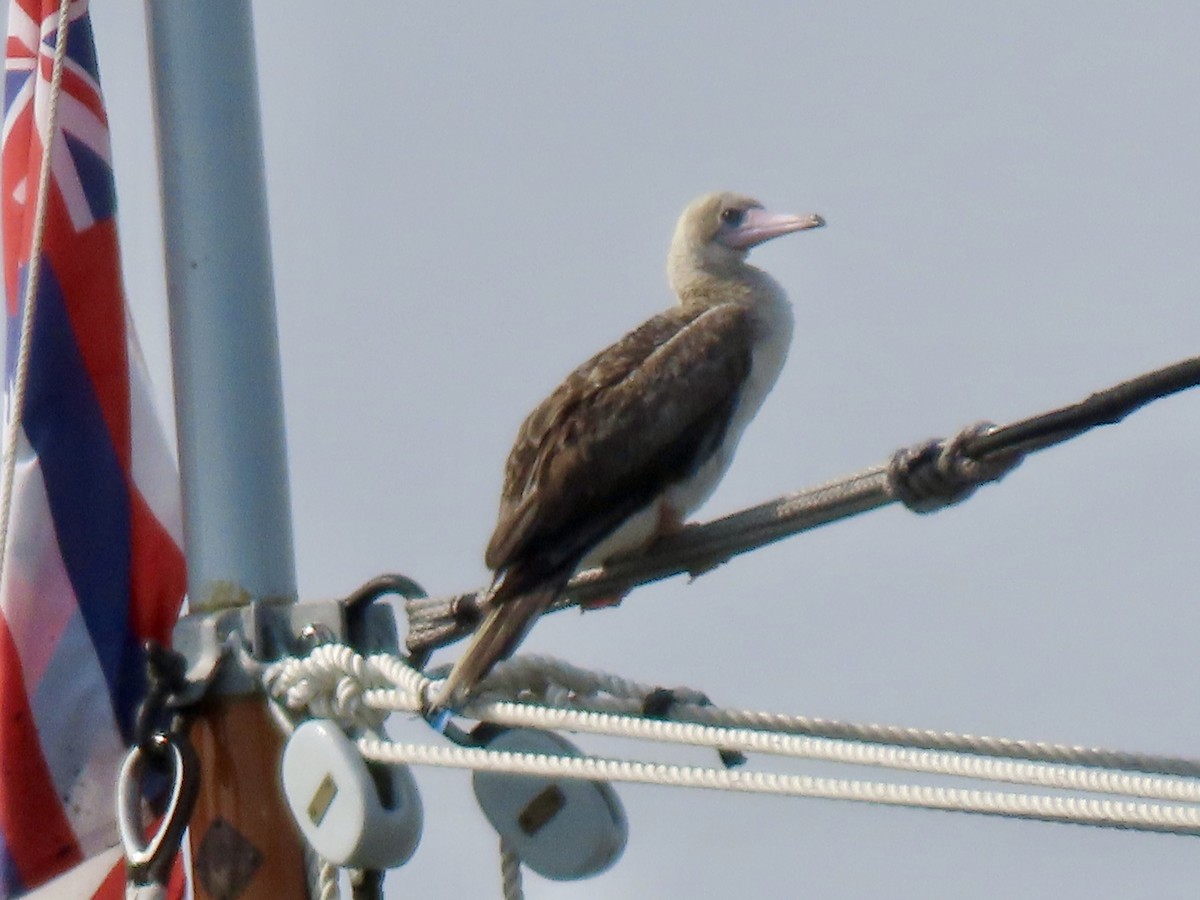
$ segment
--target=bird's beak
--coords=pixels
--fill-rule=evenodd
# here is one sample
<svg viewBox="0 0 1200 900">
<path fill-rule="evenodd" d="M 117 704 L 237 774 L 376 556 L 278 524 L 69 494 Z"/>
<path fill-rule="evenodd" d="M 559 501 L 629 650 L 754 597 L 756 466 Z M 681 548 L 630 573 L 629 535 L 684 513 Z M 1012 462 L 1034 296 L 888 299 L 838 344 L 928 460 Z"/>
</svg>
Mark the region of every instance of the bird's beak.
<svg viewBox="0 0 1200 900">
<path fill-rule="evenodd" d="M 771 213 L 758 207 L 747 210 L 741 225 L 725 234 L 723 239 L 726 244 L 734 249 L 745 250 L 771 239 L 789 233 L 821 227 L 826 223 L 821 216 L 814 214 L 798 216 Z"/>
</svg>

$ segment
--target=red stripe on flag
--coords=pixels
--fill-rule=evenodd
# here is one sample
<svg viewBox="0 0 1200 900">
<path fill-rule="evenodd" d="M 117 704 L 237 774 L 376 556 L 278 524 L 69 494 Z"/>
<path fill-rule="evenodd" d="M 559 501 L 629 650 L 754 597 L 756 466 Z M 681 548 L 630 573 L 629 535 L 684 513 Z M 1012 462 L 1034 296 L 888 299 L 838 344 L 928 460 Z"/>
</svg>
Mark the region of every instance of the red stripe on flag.
<svg viewBox="0 0 1200 900">
<path fill-rule="evenodd" d="M 168 646 L 186 585 L 186 568 L 183 553 L 153 513 L 135 485 L 130 485 L 130 517 L 131 535 L 130 585 L 131 591 L 130 616 L 134 633 L 143 641 L 151 639 Z"/>
<path fill-rule="evenodd" d="M 32 888 L 80 862 L 83 857 L 55 790 L 39 744 L 34 720 L 26 695 L 17 651 L 6 622 L 0 617 L 0 828 L 22 882 Z"/>
<path fill-rule="evenodd" d="M 28 260 L 32 228 L 28 226 L 34 214 L 34 203 L 28 201 L 29 194 L 36 191 L 38 171 L 40 167 L 34 160 L 34 151 L 40 152 L 40 142 L 34 134 L 32 115 L 21 115 L 14 120 L 3 148 L 3 166 L 0 175 L 3 187 L 3 210 L 5 257 L 5 290 L 8 314 L 15 314 L 20 300 L 19 261 Z"/>
<path fill-rule="evenodd" d="M 91 900 L 126 900 L 126 860 L 122 857 L 117 862 L 94 893 Z M 187 878 L 183 862 L 183 855 L 179 852 L 174 861 L 164 900 L 184 900 L 187 882 Z"/>
<path fill-rule="evenodd" d="M 45 252 L 59 285 L 79 350 L 98 402 L 121 468 L 126 474 L 131 471 L 130 442 L 131 438 L 125 308 L 118 255 L 115 219 L 101 221 L 80 233 L 75 233 L 60 195 L 52 191 L 51 214 L 47 222 Z"/>
<path fill-rule="evenodd" d="M 92 900 L 124 900 L 126 893 L 126 861 L 124 857 L 120 857 L 117 861 L 104 880 L 98 887 L 92 896 Z"/>
<path fill-rule="evenodd" d="M 69 65 L 64 67 L 62 79 L 62 91 L 71 97 L 72 101 L 87 109 L 93 116 L 107 127 L 107 118 L 102 97 L 98 91 L 98 87 L 91 79 L 90 75 L 81 67 L 77 69 Z"/>
</svg>

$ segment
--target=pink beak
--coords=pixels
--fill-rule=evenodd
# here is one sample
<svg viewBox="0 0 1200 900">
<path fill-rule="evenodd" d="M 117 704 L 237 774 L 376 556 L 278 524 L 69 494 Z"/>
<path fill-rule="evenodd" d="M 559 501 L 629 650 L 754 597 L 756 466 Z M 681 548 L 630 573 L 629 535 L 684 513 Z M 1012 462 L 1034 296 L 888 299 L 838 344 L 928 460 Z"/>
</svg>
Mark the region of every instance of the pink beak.
<svg viewBox="0 0 1200 900">
<path fill-rule="evenodd" d="M 770 213 L 760 208 L 748 209 L 741 223 L 720 239 L 729 247 L 740 250 L 748 249 L 776 237 L 789 233 L 821 227 L 826 223 L 821 216 L 814 214 L 800 216 Z"/>
</svg>

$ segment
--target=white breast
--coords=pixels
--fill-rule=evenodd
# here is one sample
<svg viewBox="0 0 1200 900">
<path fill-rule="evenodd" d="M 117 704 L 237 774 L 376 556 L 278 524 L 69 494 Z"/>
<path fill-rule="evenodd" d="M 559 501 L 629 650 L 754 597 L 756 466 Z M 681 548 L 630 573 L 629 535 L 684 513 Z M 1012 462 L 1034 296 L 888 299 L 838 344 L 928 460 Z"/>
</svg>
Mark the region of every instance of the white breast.
<svg viewBox="0 0 1200 900">
<path fill-rule="evenodd" d="M 753 313 L 756 326 L 751 368 L 720 446 L 691 478 L 673 485 L 657 500 L 633 515 L 620 527 L 594 548 L 580 564 L 580 569 L 599 564 L 608 559 L 644 547 L 656 537 L 663 520 L 682 521 L 698 508 L 713 492 L 730 464 L 741 436 L 776 382 L 786 359 L 793 331 L 793 313 L 782 287 L 763 271 L 753 269 L 759 282 Z"/>
<path fill-rule="evenodd" d="M 670 488 L 663 498 L 681 519 L 691 514 L 712 494 L 731 462 L 738 443 L 745 429 L 775 384 L 784 365 L 791 342 L 794 320 L 791 306 L 781 286 L 762 270 L 754 270 L 760 281 L 754 308 L 756 331 L 751 368 L 720 447 L 693 477 Z"/>
</svg>

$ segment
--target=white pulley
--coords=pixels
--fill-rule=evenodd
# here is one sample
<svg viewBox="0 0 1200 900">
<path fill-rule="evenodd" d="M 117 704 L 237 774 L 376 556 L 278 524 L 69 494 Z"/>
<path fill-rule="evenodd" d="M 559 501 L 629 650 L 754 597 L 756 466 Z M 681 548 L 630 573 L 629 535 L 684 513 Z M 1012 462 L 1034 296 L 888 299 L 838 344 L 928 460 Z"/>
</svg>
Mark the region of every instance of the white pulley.
<svg viewBox="0 0 1200 900">
<path fill-rule="evenodd" d="M 592 781 L 477 771 L 472 775 L 475 797 L 488 820 L 528 867 L 551 880 L 574 880 L 589 877 L 608 869 L 619 857 L 627 841 L 627 823 L 619 798 L 608 783 Z M 579 756 L 579 750 L 558 734 L 529 729 L 513 729 L 502 732 L 488 743 L 488 749 L 518 753 Z"/>
<path fill-rule="evenodd" d="M 296 728 L 284 747 L 281 768 L 284 794 L 293 816 L 309 844 L 325 859 L 344 867 L 384 870 L 402 865 L 413 855 L 421 834 L 423 817 L 420 798 L 408 766 L 383 764 L 370 771 L 353 742 L 335 723 L 325 720 L 308 720 Z"/>
</svg>

